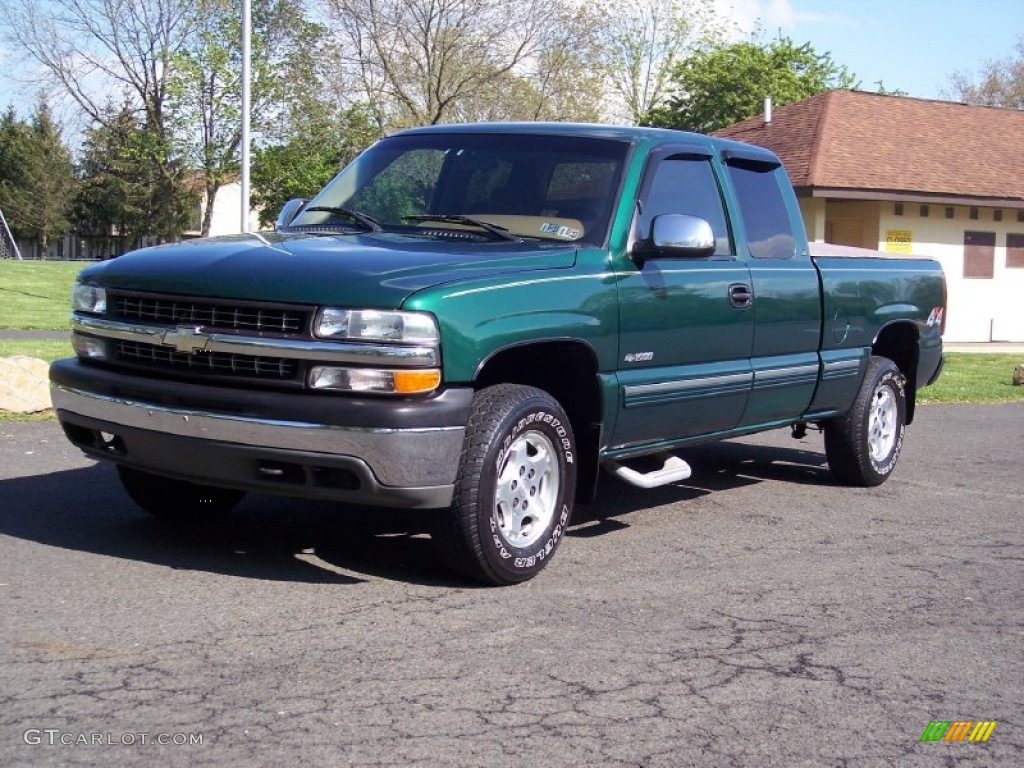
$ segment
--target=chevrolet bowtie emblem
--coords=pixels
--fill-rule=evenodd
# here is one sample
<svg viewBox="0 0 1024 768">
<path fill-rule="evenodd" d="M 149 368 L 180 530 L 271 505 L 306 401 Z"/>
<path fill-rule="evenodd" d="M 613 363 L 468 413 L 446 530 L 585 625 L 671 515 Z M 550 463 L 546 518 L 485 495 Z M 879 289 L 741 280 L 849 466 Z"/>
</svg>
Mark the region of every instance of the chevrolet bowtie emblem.
<svg viewBox="0 0 1024 768">
<path fill-rule="evenodd" d="M 179 326 L 175 330 L 164 332 L 161 338 L 161 345 L 170 346 L 180 353 L 191 354 L 205 349 L 211 338 L 209 335 L 202 333 L 200 326 Z"/>
</svg>

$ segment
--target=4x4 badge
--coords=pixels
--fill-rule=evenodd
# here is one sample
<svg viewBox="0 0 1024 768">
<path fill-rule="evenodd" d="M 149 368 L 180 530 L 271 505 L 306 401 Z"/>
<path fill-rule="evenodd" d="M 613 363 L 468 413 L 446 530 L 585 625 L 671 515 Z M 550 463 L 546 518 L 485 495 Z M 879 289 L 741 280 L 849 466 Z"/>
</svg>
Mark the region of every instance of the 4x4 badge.
<svg viewBox="0 0 1024 768">
<path fill-rule="evenodd" d="M 161 338 L 161 345 L 174 347 L 176 352 L 190 354 L 205 350 L 211 338 L 209 335 L 202 333 L 200 326 L 180 326 L 173 331 L 165 331 Z"/>
</svg>

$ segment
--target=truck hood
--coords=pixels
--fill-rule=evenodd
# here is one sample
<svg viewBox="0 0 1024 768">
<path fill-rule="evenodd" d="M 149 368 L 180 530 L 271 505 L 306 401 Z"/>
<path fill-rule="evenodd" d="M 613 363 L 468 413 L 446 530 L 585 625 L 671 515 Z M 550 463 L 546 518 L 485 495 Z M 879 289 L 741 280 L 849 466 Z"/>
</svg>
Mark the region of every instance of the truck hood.
<svg viewBox="0 0 1024 768">
<path fill-rule="evenodd" d="M 202 239 L 138 250 L 83 270 L 79 278 L 109 288 L 188 295 L 375 308 L 397 308 L 414 292 L 438 285 L 509 273 L 572 267 L 576 250 L 560 243 L 453 242 L 388 233 L 322 235 L 261 233 Z"/>
</svg>

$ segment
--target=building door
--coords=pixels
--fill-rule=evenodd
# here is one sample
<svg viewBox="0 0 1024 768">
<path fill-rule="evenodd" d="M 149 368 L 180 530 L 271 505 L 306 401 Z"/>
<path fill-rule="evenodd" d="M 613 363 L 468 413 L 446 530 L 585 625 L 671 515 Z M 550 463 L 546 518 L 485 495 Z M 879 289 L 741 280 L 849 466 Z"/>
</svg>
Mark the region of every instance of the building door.
<svg viewBox="0 0 1024 768">
<path fill-rule="evenodd" d="M 873 245 L 865 245 L 864 228 L 864 219 L 843 219 L 826 222 L 826 242 L 839 245 L 859 247 L 877 247 Z"/>
</svg>

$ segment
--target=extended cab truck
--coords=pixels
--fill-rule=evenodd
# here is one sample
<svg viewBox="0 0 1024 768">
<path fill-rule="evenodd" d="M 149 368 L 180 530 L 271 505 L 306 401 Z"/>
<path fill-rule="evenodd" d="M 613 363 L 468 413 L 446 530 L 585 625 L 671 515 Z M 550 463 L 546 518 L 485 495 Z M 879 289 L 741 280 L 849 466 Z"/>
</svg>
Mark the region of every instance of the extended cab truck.
<svg viewBox="0 0 1024 768">
<path fill-rule="evenodd" d="M 73 342 L 77 357 L 52 364 L 52 398 L 66 436 L 88 455 L 114 461 L 127 493 L 144 509 L 163 517 L 192 518 L 229 509 L 247 491 L 436 510 L 436 537 L 447 563 L 480 582 L 503 585 L 529 579 L 549 562 L 569 524 L 575 500 L 592 500 L 601 467 L 637 486 L 650 487 L 686 479 L 690 467 L 675 453 L 706 442 L 789 425 L 800 435 L 810 423 L 822 426 L 830 469 L 841 483 L 866 486 L 884 482 L 897 462 L 918 389 L 934 381 L 941 367 L 945 285 L 937 262 L 870 253 L 811 256 L 792 188 L 777 156 L 754 146 L 673 131 L 605 126 L 492 124 L 429 127 L 397 133 L 373 145 L 312 200 L 285 205 L 276 232 L 195 241 L 143 250 L 82 270 L 73 293 Z"/>
</svg>

